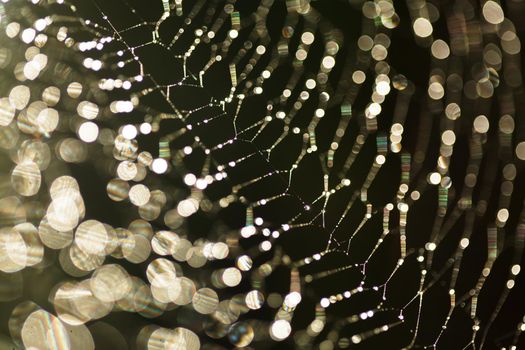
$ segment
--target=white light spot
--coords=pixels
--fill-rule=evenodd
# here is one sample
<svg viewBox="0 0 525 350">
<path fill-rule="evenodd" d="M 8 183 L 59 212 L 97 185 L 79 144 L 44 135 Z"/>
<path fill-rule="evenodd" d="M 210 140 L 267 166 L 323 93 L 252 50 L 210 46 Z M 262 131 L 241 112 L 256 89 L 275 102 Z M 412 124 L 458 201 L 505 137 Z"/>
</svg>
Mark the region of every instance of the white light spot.
<svg viewBox="0 0 525 350">
<path fill-rule="evenodd" d="M 81 140 L 87 143 L 89 143 L 93 142 L 97 139 L 99 131 L 98 127 L 95 123 L 91 122 L 84 122 L 79 128 L 78 133 Z"/>
<path fill-rule="evenodd" d="M 168 168 L 168 162 L 163 158 L 158 158 L 154 160 L 153 161 L 151 167 L 154 172 L 158 174 L 162 174 L 166 172 Z"/>
</svg>

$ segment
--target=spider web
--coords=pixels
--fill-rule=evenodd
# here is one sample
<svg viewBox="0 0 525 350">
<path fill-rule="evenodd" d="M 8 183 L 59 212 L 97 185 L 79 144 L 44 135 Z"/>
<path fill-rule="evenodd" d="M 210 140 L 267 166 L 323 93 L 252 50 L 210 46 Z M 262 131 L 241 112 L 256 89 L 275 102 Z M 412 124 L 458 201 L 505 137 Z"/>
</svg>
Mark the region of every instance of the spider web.
<svg viewBox="0 0 525 350">
<path fill-rule="evenodd" d="M 523 312 L 509 309 L 518 281 L 523 248 L 523 212 L 519 212 L 523 195 L 519 190 L 523 153 L 518 120 L 521 77 L 519 62 L 519 40 L 509 19 L 494 23 L 490 10 L 502 9 L 492 0 L 479 9 L 462 1 L 452 9 L 429 2 L 399 10 L 389 1 L 326 5 L 302 1 L 263 1 L 253 4 L 231 1 L 157 1 L 154 5 L 122 1 L 40 5 L 53 13 L 64 10 L 68 15 L 54 16 L 51 28 L 64 28 L 80 54 L 84 68 L 97 71 L 96 76 L 77 78 L 95 81 L 111 100 L 96 102 L 110 117 L 95 119 L 98 124 L 114 131 L 118 163 L 140 161 L 139 151 L 148 152 L 159 160 L 143 183 L 168 195 L 169 199 L 137 205 L 140 218 L 149 221 L 155 230 L 173 229 L 199 246 L 199 239 L 228 243 L 231 259 L 208 263 L 204 269 L 211 271 L 248 258 L 255 265 L 244 272 L 249 281 L 221 294 L 220 299 L 257 289 L 265 298 L 280 296 L 280 306 L 265 308 L 221 332 L 203 331 L 209 337 L 227 336 L 235 346 L 246 346 L 242 339 L 254 337 L 253 347 L 266 337 L 298 347 L 345 348 L 358 345 L 369 349 L 384 343 L 391 348 L 482 348 L 487 341 L 498 346 L 517 346 L 522 327 Z M 414 41 L 428 51 L 428 81 L 408 71 L 396 72 L 396 65 L 388 62 L 402 39 Z M 331 22 L 339 16 L 326 14 L 330 6 L 351 12 L 361 22 L 360 36 Z M 412 23 L 410 39 L 395 35 L 399 18 Z M 118 220 L 129 220 L 111 225 L 128 225 L 134 216 L 121 213 Z M 442 18 L 447 10 L 448 35 L 442 35 Z M 479 31 L 479 41 L 465 39 L 468 31 Z M 115 165 L 104 173 L 124 179 Z M 500 317 L 506 325 L 491 332 Z M 462 16 L 466 10 L 475 11 L 472 18 Z"/>
</svg>

